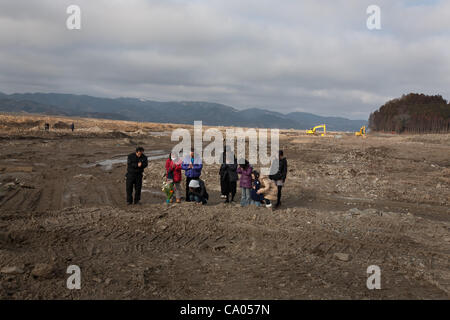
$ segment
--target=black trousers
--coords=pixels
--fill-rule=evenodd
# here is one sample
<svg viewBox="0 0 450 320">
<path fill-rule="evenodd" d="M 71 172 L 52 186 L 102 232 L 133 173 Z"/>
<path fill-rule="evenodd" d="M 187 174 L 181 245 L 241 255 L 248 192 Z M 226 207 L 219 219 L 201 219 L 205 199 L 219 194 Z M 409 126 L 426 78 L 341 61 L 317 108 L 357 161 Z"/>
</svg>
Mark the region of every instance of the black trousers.
<svg viewBox="0 0 450 320">
<path fill-rule="evenodd" d="M 226 199 L 229 200 L 229 195 L 231 192 L 231 201 L 235 201 L 234 200 L 236 194 L 237 186 L 237 182 L 235 181 L 231 181 L 233 182 L 229 182 L 229 190 L 227 194 L 226 195 Z"/>
<path fill-rule="evenodd" d="M 221 191 L 221 195 L 226 195 L 228 191 L 229 185 L 229 181 L 226 179 L 224 179 L 220 178 Z"/>
<path fill-rule="evenodd" d="M 139 202 L 140 201 L 142 184 L 142 180 L 143 176 L 141 175 L 127 175 L 126 182 L 127 203 L 133 203 L 133 187 L 135 191 L 134 198 L 134 202 L 135 204 Z"/>
<path fill-rule="evenodd" d="M 221 194 L 226 196 L 228 201 L 229 199 L 229 195 L 231 192 L 231 199 L 234 200 L 235 194 L 236 196 L 237 186 L 237 182 L 235 181 L 230 181 L 227 179 L 221 179 Z"/>
<path fill-rule="evenodd" d="M 277 206 L 281 204 L 281 196 L 282 186 L 277 186 L 277 202 L 276 204 Z"/>
<path fill-rule="evenodd" d="M 189 195 L 189 184 L 191 180 L 199 180 L 199 177 L 192 178 L 190 177 L 186 177 L 186 194 L 185 201 L 189 202 L 191 201 Z"/>
</svg>

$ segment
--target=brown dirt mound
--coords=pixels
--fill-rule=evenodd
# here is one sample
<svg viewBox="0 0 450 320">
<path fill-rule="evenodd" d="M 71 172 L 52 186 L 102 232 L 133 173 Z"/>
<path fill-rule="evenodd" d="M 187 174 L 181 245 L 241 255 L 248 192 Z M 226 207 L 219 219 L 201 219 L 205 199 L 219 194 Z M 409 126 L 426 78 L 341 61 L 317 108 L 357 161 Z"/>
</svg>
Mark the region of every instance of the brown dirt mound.
<svg viewBox="0 0 450 320">
<path fill-rule="evenodd" d="M 69 129 L 71 128 L 71 124 L 60 121 L 56 122 L 53 126 L 53 128 L 58 129 Z"/>
</svg>

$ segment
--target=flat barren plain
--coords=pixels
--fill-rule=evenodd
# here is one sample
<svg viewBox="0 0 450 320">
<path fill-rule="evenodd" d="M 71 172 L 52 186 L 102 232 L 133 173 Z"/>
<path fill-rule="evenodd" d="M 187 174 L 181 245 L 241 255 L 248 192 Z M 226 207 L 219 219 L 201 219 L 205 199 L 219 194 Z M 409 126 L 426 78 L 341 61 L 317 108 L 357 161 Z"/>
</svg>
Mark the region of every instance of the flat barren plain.
<svg viewBox="0 0 450 320">
<path fill-rule="evenodd" d="M 170 140 L 172 129 L 192 126 L 7 114 L 0 117 L 0 299 L 449 299 L 450 292 L 450 135 L 411 135 L 369 134 L 364 138 L 348 133 L 333 132 L 325 136 L 306 136 L 302 130 L 280 130 L 280 144 L 288 160 L 288 176 L 283 192 L 282 206 L 277 210 L 239 206 L 240 190 L 233 204 L 224 204 L 220 196 L 218 165 L 205 165 L 202 175 L 210 195 L 210 202 L 205 207 L 187 203 L 165 205 L 161 187 L 165 158 L 175 143 Z M 150 160 L 145 176 L 141 206 L 125 206 L 125 157 L 141 144 Z M 69 290 L 66 286 L 68 265 L 78 265 L 81 270 L 81 290 Z M 381 269 L 381 290 L 367 289 L 367 268 L 373 264 Z M 50 123 L 50 131 L 44 131 L 45 122 Z M 68 129 L 73 120 L 76 131 Z"/>
</svg>

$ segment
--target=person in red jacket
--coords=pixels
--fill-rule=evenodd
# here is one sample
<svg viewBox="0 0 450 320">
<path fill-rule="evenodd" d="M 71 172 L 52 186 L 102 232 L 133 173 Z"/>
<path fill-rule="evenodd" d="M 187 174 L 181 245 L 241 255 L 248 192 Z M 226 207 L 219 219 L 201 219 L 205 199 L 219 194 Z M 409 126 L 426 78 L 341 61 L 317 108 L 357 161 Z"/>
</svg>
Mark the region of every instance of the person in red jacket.
<svg viewBox="0 0 450 320">
<path fill-rule="evenodd" d="M 170 153 L 165 165 L 166 173 L 166 178 L 173 181 L 175 189 L 175 192 L 176 202 L 179 203 L 181 202 L 181 188 L 182 172 L 181 174 L 182 166 L 182 160 L 175 157 Z"/>
</svg>

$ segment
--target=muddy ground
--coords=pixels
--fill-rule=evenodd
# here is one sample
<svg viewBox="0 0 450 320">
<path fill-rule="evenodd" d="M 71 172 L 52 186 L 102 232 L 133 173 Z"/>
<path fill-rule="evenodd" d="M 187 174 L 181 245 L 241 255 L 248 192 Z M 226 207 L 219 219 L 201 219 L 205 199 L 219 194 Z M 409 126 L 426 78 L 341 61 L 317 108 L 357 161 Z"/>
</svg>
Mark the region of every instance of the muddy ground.
<svg viewBox="0 0 450 320">
<path fill-rule="evenodd" d="M 448 299 L 450 295 L 450 135 L 368 135 L 367 139 L 343 133 L 332 133 L 326 137 L 307 137 L 301 131 L 288 130 L 281 133 L 280 143 L 288 159 L 288 178 L 283 191 L 282 208 L 275 210 L 222 203 L 219 193 L 218 165 L 205 166 L 202 176 L 206 182 L 211 200 L 206 207 L 188 203 L 166 205 L 160 187 L 164 170 L 164 157 L 173 145 L 170 141 L 170 125 L 148 125 L 122 122 L 75 119 L 77 128 L 73 133 L 60 124 L 48 132 L 42 131 L 43 121 L 71 123 L 72 119 L 41 117 L 4 117 L 0 117 L 0 299 L 366 299 Z M 154 157 L 145 173 L 142 206 L 125 206 L 124 176 L 126 169 L 123 159 L 138 145 L 143 145 L 148 156 Z M 67 267 L 73 264 L 82 268 L 81 290 L 66 289 Z M 367 290 L 367 268 L 370 264 L 381 267 L 381 290 Z"/>
</svg>

